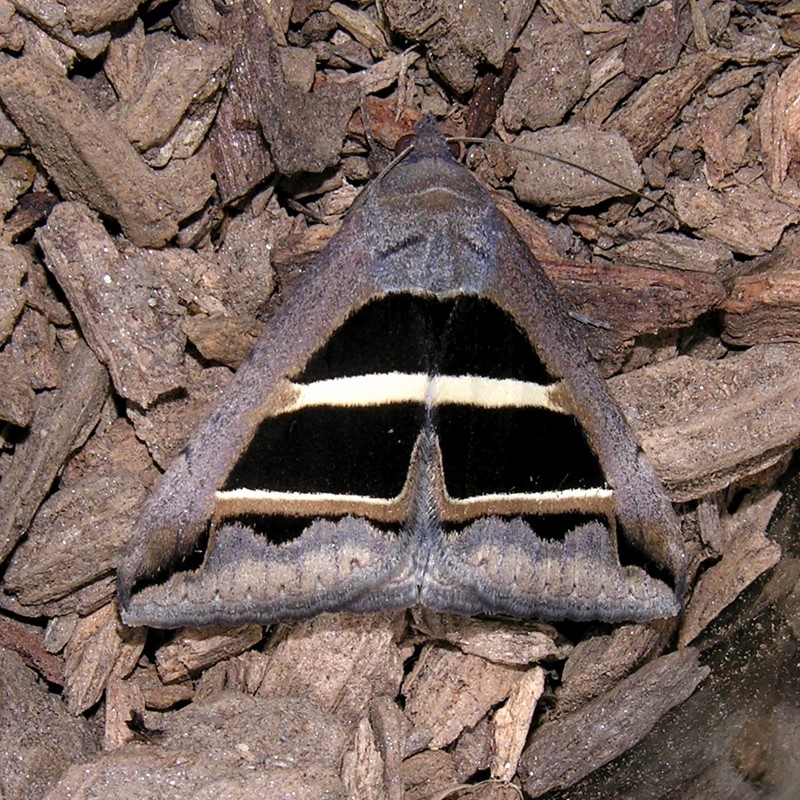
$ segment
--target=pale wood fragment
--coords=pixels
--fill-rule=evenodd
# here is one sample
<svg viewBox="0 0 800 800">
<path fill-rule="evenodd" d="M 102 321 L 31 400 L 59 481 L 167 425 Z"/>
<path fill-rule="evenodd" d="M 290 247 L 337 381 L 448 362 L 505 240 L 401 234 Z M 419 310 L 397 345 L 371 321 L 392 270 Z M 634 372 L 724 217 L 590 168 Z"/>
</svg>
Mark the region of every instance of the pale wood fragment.
<svg viewBox="0 0 800 800">
<path fill-rule="evenodd" d="M 65 650 L 65 694 L 68 710 L 74 714 L 79 714 L 92 706 L 101 698 L 107 682 L 112 675 L 124 677 L 134 668 L 144 647 L 145 630 L 126 628 L 120 623 L 115 603 L 109 603 L 94 613 L 80 620 Z"/>
<path fill-rule="evenodd" d="M 520 669 L 492 663 L 477 656 L 465 654 L 433 644 L 425 646 L 414 668 L 403 683 L 403 692 L 406 697 L 405 709 L 413 725 L 431 733 L 429 748 L 436 749 L 445 747 L 456 739 L 465 728 L 472 727 L 498 703 L 506 699 L 519 680 Z"/>
<path fill-rule="evenodd" d="M 257 625 L 244 625 L 232 628 L 183 629 L 177 632 L 173 640 L 156 651 L 156 663 L 161 680 L 167 683 L 185 680 L 221 660 L 244 651 L 258 643 L 263 638 L 263 628 Z"/>
<path fill-rule="evenodd" d="M 540 667 L 534 667 L 523 674 L 504 705 L 497 709 L 493 718 L 494 750 L 491 766 L 491 774 L 493 778 L 503 781 L 510 781 L 517 773 L 519 759 L 528 736 L 530 726 L 536 706 L 544 691 L 545 683 L 545 671 Z"/>
</svg>

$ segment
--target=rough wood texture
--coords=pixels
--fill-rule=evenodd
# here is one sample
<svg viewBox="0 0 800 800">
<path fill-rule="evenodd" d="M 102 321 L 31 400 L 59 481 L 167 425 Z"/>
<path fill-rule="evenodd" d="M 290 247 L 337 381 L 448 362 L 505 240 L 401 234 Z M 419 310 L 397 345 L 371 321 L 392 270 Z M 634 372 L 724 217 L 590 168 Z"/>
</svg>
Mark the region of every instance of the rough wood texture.
<svg viewBox="0 0 800 800">
<path fill-rule="evenodd" d="M 520 770 L 523 786 L 533 797 L 553 789 L 567 786 L 629 749 L 649 731 L 665 711 L 684 701 L 710 672 L 698 663 L 698 650 L 687 648 L 651 662 L 600 697 L 589 702 L 580 710 L 553 722 L 546 723 L 535 731 L 521 759 Z"/>
<path fill-rule="evenodd" d="M 0 710 L 0 764 L 4 800 L 85 796 L 190 798 L 208 791 L 239 797 L 424 798 L 468 784 L 473 797 L 510 799 L 518 789 L 578 800 L 787 796 L 800 751 L 797 692 L 797 514 L 777 507 L 782 526 L 768 528 L 776 482 L 800 443 L 797 153 L 800 98 L 800 25 L 792 5 L 762 4 L 757 15 L 735 3 L 483 2 L 385 0 L 380 4 L 302 0 L 162 3 L 0 0 L 0 644 L 23 657 L 2 653 Z M 342 214 L 424 112 L 445 119 L 448 132 L 582 151 L 597 169 L 624 164 L 626 190 L 599 183 L 498 147 L 469 145 L 466 159 L 540 258 L 579 319 L 610 382 L 674 499 L 681 501 L 693 580 L 682 619 L 674 625 L 605 628 L 459 620 L 422 614 L 391 619 L 330 616 L 297 626 L 157 637 L 121 628 L 113 604 L 114 570 L 142 500 L 243 361 L 275 302 L 287 297 L 310 255 L 326 245 Z M 697 647 L 712 672 L 693 696 L 657 722 L 704 674 L 690 649 L 653 660 L 679 642 Z M 531 746 L 515 771 L 518 748 L 527 735 Z M 490 772 L 513 781 L 477 785 Z M 634 194 L 658 200 L 680 219 Z M 556 175 L 542 194 L 542 171 Z"/>
</svg>

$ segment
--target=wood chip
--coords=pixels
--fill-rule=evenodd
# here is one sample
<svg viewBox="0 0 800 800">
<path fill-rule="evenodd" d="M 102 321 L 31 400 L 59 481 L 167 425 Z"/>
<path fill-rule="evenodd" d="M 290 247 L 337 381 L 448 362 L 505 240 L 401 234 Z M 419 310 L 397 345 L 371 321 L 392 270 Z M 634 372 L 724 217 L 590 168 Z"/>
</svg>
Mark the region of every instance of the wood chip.
<svg viewBox="0 0 800 800">
<path fill-rule="evenodd" d="M 99 220 L 81 203 L 65 203 L 54 209 L 45 228 L 41 229 L 38 240 L 45 254 L 46 263 L 70 299 L 83 331 L 95 352 L 108 367 L 117 392 L 146 409 L 160 396 L 184 385 L 183 365 L 185 340 L 179 325 L 184 314 L 154 254 L 137 250 L 119 251 Z"/>
<path fill-rule="evenodd" d="M 66 800 L 82 793 L 116 799 L 135 795 L 144 785 L 148 796 L 159 795 L 180 798 L 208 796 L 209 786 L 214 794 L 246 800 L 278 800 L 289 796 L 298 800 L 345 800 L 346 794 L 337 773 L 353 730 L 334 715 L 323 712 L 305 699 L 255 698 L 234 692 L 227 692 L 179 710 L 157 727 L 163 732 L 152 746 L 131 743 L 111 753 L 104 753 L 88 764 L 79 764 L 68 770 L 56 788 L 50 792 L 52 800 Z"/>
<path fill-rule="evenodd" d="M 516 775 L 520 756 L 528 736 L 529 729 L 537 703 L 544 691 L 545 683 L 545 671 L 540 667 L 535 667 L 522 675 L 518 683 L 514 688 L 505 704 L 496 711 L 493 719 L 494 751 L 491 766 L 491 776 L 496 779 L 508 782 Z"/>
<path fill-rule="evenodd" d="M 384 779 L 384 764 L 369 719 L 365 717 L 359 722 L 351 748 L 345 753 L 342 765 L 342 780 L 351 796 L 371 800 L 388 800 Z M 395 794 L 396 800 L 400 800 L 403 796 Z"/>
<path fill-rule="evenodd" d="M 447 797 L 455 788 L 459 788 L 452 757 L 449 753 L 440 750 L 428 751 L 412 756 L 403 763 L 403 770 L 405 778 L 405 785 L 404 800 L 426 800 L 442 796 Z"/>
<path fill-rule="evenodd" d="M 257 625 L 244 625 L 233 628 L 207 628 L 200 630 L 192 630 L 184 629 L 177 632 L 172 641 L 160 648 L 156 653 L 156 661 L 159 675 L 164 683 L 180 682 L 195 675 L 203 669 L 221 660 L 240 653 L 258 643 L 263 637 L 263 628 Z"/>
<path fill-rule="evenodd" d="M 91 615 L 80 620 L 65 650 L 65 697 L 68 711 L 73 714 L 80 714 L 98 702 L 104 691 L 107 682 L 112 675 L 123 677 L 130 673 L 137 662 L 144 646 L 145 630 L 125 628 L 119 620 L 115 603 L 109 603 Z"/>
<path fill-rule="evenodd" d="M 0 420 L 7 422 L 19 427 L 27 427 L 31 422 L 34 411 L 35 398 L 34 393 L 24 369 L 11 352 L 1 352 L 0 357 Z"/>
<path fill-rule="evenodd" d="M 324 615 L 296 625 L 272 652 L 267 671 L 257 693 L 261 696 L 295 696 L 312 698 L 323 708 L 333 711 L 348 719 L 359 720 L 376 696 L 396 696 L 402 679 L 402 661 L 395 639 L 397 626 L 403 615 L 389 613 L 362 616 L 351 614 Z"/>
<path fill-rule="evenodd" d="M 525 790 L 534 797 L 553 789 L 568 786 L 629 749 L 647 733 L 664 713 L 687 698 L 710 672 L 698 664 L 698 650 L 688 648 L 662 657 L 646 665 L 608 692 L 585 705 L 581 710 L 550 723 L 546 723 L 535 730 L 520 762 L 520 776 Z"/>
<path fill-rule="evenodd" d="M 579 642 L 565 663 L 562 674 L 561 684 L 557 691 L 557 701 L 549 717 L 557 718 L 573 711 L 593 698 L 602 695 L 643 664 L 656 653 L 664 638 L 656 626 L 648 625 L 626 625 L 606 636 L 595 636 Z"/>
<path fill-rule="evenodd" d="M 145 703 L 144 696 L 141 690 L 135 683 L 124 681 L 113 675 L 108 681 L 105 698 L 106 702 L 105 724 L 103 749 L 107 751 L 116 750 L 137 737 L 129 725 L 136 715 L 143 717 L 145 710 Z"/>
<path fill-rule="evenodd" d="M 774 248 L 786 228 L 800 221 L 800 212 L 775 197 L 767 188 L 763 181 L 758 180 L 746 185 L 739 185 L 721 192 L 714 192 L 702 184 L 682 181 L 675 181 L 672 187 L 676 210 L 683 223 L 719 240 L 735 252 L 751 256 L 761 255 Z"/>
<path fill-rule="evenodd" d="M 0 733 L 0 752 L 5 753 L 0 763 L 0 780 L 5 800 L 20 800 L 33 797 L 44 797 L 70 764 L 93 758 L 99 746 L 96 734 L 87 720 L 73 717 L 67 713 L 63 701 L 42 682 L 34 671 L 25 666 L 21 658 L 13 652 L 0 648 L 0 707 L 14 713 L 4 713 Z"/>
<path fill-rule="evenodd" d="M 464 729 L 474 726 L 494 706 L 507 698 L 520 677 L 519 669 L 489 662 L 477 656 L 467 655 L 436 645 L 426 645 L 412 671 L 403 683 L 403 692 L 406 697 L 405 710 L 413 725 L 431 733 L 430 748 L 437 749 L 445 747 L 454 741 Z"/>
<path fill-rule="evenodd" d="M 25 441 L 17 446 L 10 468 L 5 472 L 0 489 L 0 508 L 4 509 L 0 533 L 0 562 L 4 559 L 22 535 L 26 532 L 35 513 L 49 491 L 58 472 L 72 449 L 83 442 L 96 423 L 108 391 L 108 375 L 87 346 L 82 344 L 77 347 L 66 363 L 62 388 L 39 397 L 29 435 Z"/>
<path fill-rule="evenodd" d="M 641 189 L 643 185 L 642 174 L 624 137 L 615 132 L 604 132 L 582 126 L 568 125 L 531 133 L 524 133 L 518 137 L 517 144 L 534 155 L 529 156 L 514 152 L 517 164 L 514 180 L 514 192 L 521 201 L 537 206 L 591 206 L 613 197 L 622 196 Z M 596 175 L 607 177 L 609 181 L 604 180 Z"/>
<path fill-rule="evenodd" d="M 154 174 L 120 132 L 59 72 L 35 56 L 26 55 L 18 59 L 0 61 L 0 98 L 15 123 L 25 134 L 37 156 L 66 197 L 83 199 L 96 210 L 118 220 L 129 239 L 140 246 L 161 246 L 177 233 L 177 220 L 169 200 L 170 194 L 160 178 Z"/>
<path fill-rule="evenodd" d="M 0 345 L 4 344 L 9 339 L 15 323 L 21 314 L 26 299 L 22 283 L 28 271 L 28 264 L 23 250 L 4 242 L 0 242 Z"/>
<path fill-rule="evenodd" d="M 764 534 L 780 496 L 778 492 L 772 492 L 754 502 L 749 502 L 723 523 L 726 528 L 726 541 L 721 560 L 703 573 L 694 589 L 683 620 L 679 638 L 680 647 L 692 643 L 702 631 L 757 578 L 779 561 L 782 547 Z"/>
<path fill-rule="evenodd" d="M 685 356 L 616 377 L 609 382 L 612 391 L 625 410 L 643 445 L 674 500 L 694 499 L 721 489 L 738 480 L 766 469 L 787 455 L 800 442 L 800 379 L 794 366 L 800 356 L 798 344 L 758 345 L 745 352 L 714 362 Z"/>
<path fill-rule="evenodd" d="M 449 642 L 465 653 L 469 653 L 499 664 L 510 666 L 524 666 L 545 660 L 564 659 L 573 648 L 560 637 L 555 629 L 543 624 L 538 629 L 528 630 L 501 622 L 486 620 L 475 620 L 448 614 L 440 614 L 422 609 L 413 609 L 416 626 L 430 637 Z"/>
<path fill-rule="evenodd" d="M 636 92 L 632 100 L 609 120 L 609 128 L 619 131 L 629 143 L 637 160 L 641 159 L 668 133 L 680 111 L 695 95 L 701 86 L 713 75 L 721 69 L 724 63 L 722 59 L 701 52 L 683 56 L 676 67 L 668 72 L 655 75 L 640 89 Z"/>
<path fill-rule="evenodd" d="M 589 84 L 589 70 L 585 44 L 580 30 L 574 25 L 563 23 L 552 25 L 530 25 L 526 31 L 527 35 L 521 39 L 522 49 L 517 56 L 519 68 L 506 93 L 501 112 L 503 124 L 511 131 L 518 131 L 523 127 L 529 130 L 557 126 L 582 96 Z M 523 146 L 528 146 L 527 135 L 526 140 Z"/>
<path fill-rule="evenodd" d="M 800 272 L 793 269 L 775 269 L 767 272 L 737 278 L 732 285 L 729 296 L 723 306 L 723 336 L 725 341 L 738 347 L 771 342 L 800 342 Z"/>
</svg>

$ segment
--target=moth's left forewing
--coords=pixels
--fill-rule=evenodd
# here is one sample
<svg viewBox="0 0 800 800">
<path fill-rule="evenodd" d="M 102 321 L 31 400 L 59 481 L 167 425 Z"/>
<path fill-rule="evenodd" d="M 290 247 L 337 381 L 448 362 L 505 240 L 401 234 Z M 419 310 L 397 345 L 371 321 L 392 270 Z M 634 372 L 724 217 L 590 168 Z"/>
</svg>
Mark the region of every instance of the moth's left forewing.
<svg viewBox="0 0 800 800">
<path fill-rule="evenodd" d="M 380 293 L 370 268 L 372 255 L 364 244 L 369 238 L 369 221 L 355 215 L 304 273 L 291 292 L 270 317 L 265 332 L 213 410 L 169 468 L 139 516 L 129 549 L 118 570 L 118 591 L 121 615 L 126 624 L 160 627 L 275 621 L 350 606 L 369 605 L 358 599 L 378 582 L 394 583 L 399 605 L 410 605 L 416 596 L 403 576 L 408 553 L 400 541 L 385 542 L 382 534 L 363 519 L 322 520 L 298 541 L 276 545 L 268 537 L 255 535 L 224 510 L 218 493 L 228 485 L 264 427 L 290 405 L 297 391 L 292 379 L 301 374 L 313 356 L 360 306 Z M 343 587 L 342 569 L 363 562 L 366 579 L 360 583 L 357 576 Z M 206 562 L 195 572 L 198 556 L 207 551 Z"/>
</svg>

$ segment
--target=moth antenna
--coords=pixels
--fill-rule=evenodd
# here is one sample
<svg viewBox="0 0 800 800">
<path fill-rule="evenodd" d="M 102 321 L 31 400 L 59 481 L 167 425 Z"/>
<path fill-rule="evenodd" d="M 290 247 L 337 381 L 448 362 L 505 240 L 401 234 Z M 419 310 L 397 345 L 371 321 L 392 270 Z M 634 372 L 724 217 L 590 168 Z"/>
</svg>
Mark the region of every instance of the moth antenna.
<svg viewBox="0 0 800 800">
<path fill-rule="evenodd" d="M 446 141 L 461 142 L 467 144 L 481 144 L 501 147 L 528 155 L 535 155 L 572 168 L 582 170 L 587 174 L 626 192 L 634 195 L 666 212 L 676 220 L 680 221 L 676 213 L 659 201 L 652 198 L 586 166 L 576 163 L 555 155 L 534 150 L 515 144 L 478 137 L 448 137 Z"/>
</svg>

